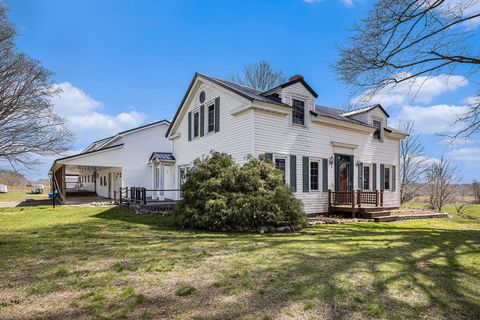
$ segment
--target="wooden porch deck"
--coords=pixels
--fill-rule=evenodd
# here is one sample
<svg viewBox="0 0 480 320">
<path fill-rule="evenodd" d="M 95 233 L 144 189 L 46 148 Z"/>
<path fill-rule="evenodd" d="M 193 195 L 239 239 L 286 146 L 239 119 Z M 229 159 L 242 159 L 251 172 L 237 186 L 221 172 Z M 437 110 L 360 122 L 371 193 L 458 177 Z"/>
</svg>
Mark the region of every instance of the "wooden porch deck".
<svg viewBox="0 0 480 320">
<path fill-rule="evenodd" d="M 363 191 L 359 190 L 355 191 L 340 192 L 336 192 L 329 190 L 328 196 L 329 214 L 339 214 L 345 216 L 349 215 L 353 218 L 358 217 L 373 219 L 378 222 L 395 220 L 390 214 L 390 210 L 398 209 L 398 207 L 388 207 L 383 205 L 383 191 Z"/>
</svg>

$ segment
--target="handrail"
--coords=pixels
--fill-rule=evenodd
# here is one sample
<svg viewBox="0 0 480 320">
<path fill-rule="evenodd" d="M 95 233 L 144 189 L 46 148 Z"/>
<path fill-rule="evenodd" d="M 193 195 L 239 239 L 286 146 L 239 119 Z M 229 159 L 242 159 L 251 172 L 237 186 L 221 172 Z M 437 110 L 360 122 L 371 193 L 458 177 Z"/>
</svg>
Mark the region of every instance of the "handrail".
<svg viewBox="0 0 480 320">
<path fill-rule="evenodd" d="M 360 190 L 354 191 L 333 191 L 329 189 L 328 192 L 328 209 L 330 213 L 332 206 L 341 205 L 351 205 L 352 209 L 352 216 L 355 217 L 355 207 L 361 208 L 362 204 L 372 204 L 376 206 L 376 207 L 383 206 L 383 190 L 379 191 L 378 190 L 372 191 L 364 191 Z"/>
<path fill-rule="evenodd" d="M 144 187 L 121 187 L 118 192 L 119 198 L 119 205 L 125 202 L 130 203 L 134 203 L 146 205 L 149 202 L 154 202 L 161 201 L 165 200 L 165 192 L 177 192 L 180 194 L 181 189 L 147 189 Z M 155 192 L 159 194 L 151 196 L 151 198 L 147 197 L 147 192 Z M 179 198 L 174 193 L 172 198 Z M 116 201 L 116 196 L 117 192 L 115 190 L 114 195 Z M 178 199 L 172 199 L 172 201 L 176 201 Z"/>
</svg>

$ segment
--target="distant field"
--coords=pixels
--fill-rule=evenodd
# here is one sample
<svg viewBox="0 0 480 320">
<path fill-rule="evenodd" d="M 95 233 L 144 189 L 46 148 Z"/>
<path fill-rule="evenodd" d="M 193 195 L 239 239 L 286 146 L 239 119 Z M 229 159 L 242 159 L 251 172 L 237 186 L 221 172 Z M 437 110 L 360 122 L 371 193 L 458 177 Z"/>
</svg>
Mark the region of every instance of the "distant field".
<svg viewBox="0 0 480 320">
<path fill-rule="evenodd" d="M 43 194 L 31 194 L 27 192 L 13 191 L 15 192 L 1 193 L 0 194 L 0 202 L 20 202 L 27 199 L 33 199 L 37 200 L 44 199 L 48 198 L 48 192 L 44 192 Z"/>
</svg>

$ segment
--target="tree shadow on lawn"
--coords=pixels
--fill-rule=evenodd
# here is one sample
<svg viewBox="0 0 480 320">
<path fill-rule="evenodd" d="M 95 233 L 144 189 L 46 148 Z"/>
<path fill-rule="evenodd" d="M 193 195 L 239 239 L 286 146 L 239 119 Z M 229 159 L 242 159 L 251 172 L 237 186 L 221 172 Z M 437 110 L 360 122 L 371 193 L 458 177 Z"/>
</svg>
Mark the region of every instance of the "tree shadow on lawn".
<svg viewBox="0 0 480 320">
<path fill-rule="evenodd" d="M 164 268 L 164 263 L 173 265 L 160 272 L 175 288 L 188 282 L 197 289 L 191 296 L 178 297 L 170 286 L 161 287 L 148 293 L 139 307 L 150 310 L 152 317 L 160 316 L 212 319 L 231 319 L 249 316 L 275 318 L 291 313 L 297 316 L 343 319 L 352 317 L 393 318 L 441 318 L 474 319 L 480 314 L 480 276 L 478 256 L 480 252 L 480 231 L 439 229 L 420 227 L 406 227 L 402 224 L 376 224 L 324 225 L 289 234 L 231 234 L 175 229 L 172 218 L 144 215 L 134 215 L 122 210 L 110 209 L 94 216 L 97 220 L 80 224 L 71 224 L 36 230 L 34 234 L 9 234 L 0 247 L 3 262 L 1 268 L 18 265 L 19 269 L 30 273 L 15 273 L 11 282 L 20 281 L 23 274 L 23 286 L 41 280 L 45 273 L 60 264 L 81 265 L 89 261 L 111 261 L 94 270 L 75 271 L 87 273 L 87 279 L 66 279 L 65 287 L 76 290 L 91 290 L 116 285 L 115 280 L 100 281 L 105 275 L 116 271 L 111 269 L 114 261 L 121 264 L 117 267 L 125 282 L 133 275 L 148 274 L 147 263 L 154 260 Z M 209 280 L 197 280 L 207 274 Z M 90 314 L 89 309 L 84 309 L 85 314 Z"/>
</svg>

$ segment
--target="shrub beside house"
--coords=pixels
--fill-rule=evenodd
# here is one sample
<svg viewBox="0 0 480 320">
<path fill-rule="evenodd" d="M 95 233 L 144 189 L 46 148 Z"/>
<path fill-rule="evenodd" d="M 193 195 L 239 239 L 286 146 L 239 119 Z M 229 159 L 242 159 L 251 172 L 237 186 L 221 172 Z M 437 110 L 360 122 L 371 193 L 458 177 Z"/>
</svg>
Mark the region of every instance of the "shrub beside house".
<svg viewBox="0 0 480 320">
<path fill-rule="evenodd" d="M 301 201 L 294 196 L 290 187 L 285 184 L 283 173 L 275 169 L 272 163 L 263 156 L 251 158 L 243 167 L 236 163 L 232 157 L 224 153 L 212 152 L 209 156 L 195 160 L 185 182 L 182 186 L 183 199 L 176 205 L 174 212 L 177 224 L 182 227 L 222 231 L 296 230 L 306 225 L 306 220 Z"/>
</svg>

